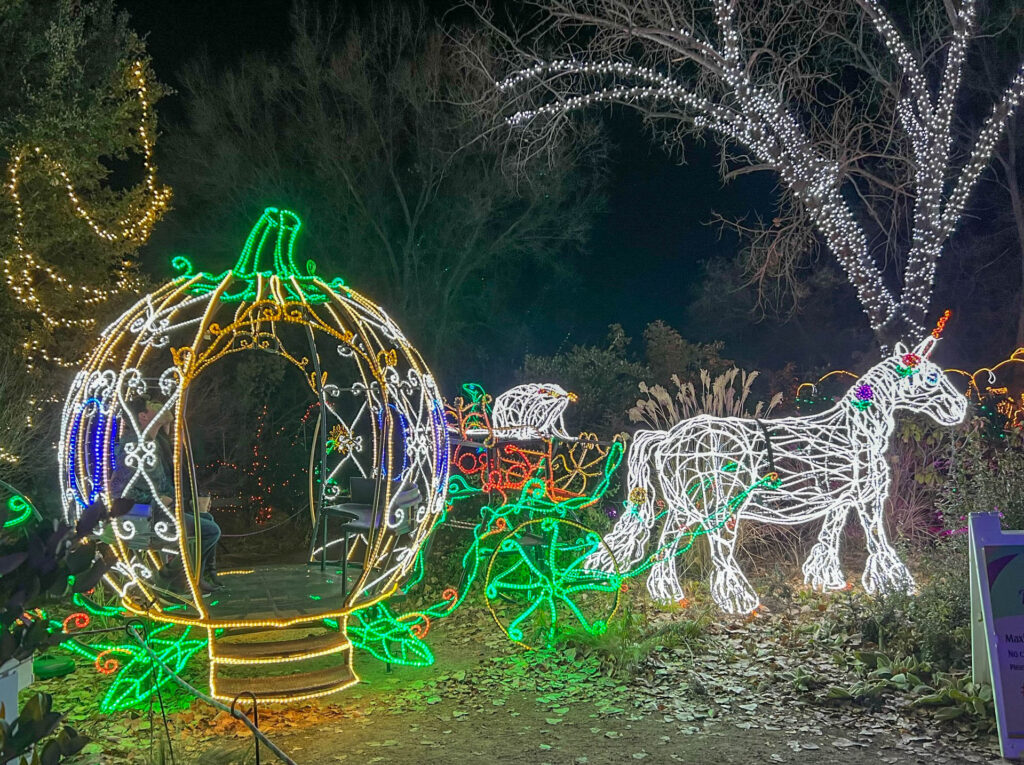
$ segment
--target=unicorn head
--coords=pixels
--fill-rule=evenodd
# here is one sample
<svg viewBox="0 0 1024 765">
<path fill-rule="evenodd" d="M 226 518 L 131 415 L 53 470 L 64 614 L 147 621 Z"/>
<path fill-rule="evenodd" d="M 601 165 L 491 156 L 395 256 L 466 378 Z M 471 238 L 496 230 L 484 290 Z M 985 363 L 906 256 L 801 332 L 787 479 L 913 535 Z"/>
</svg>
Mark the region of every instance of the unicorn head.
<svg viewBox="0 0 1024 765">
<path fill-rule="evenodd" d="M 956 390 L 943 371 L 930 357 L 939 339 L 929 335 L 910 352 L 902 343 L 896 343 L 893 355 L 889 362 L 897 378 L 892 383 L 892 408 L 926 414 L 940 424 L 949 426 L 962 422 L 966 414 L 967 400 L 963 394 Z"/>
</svg>

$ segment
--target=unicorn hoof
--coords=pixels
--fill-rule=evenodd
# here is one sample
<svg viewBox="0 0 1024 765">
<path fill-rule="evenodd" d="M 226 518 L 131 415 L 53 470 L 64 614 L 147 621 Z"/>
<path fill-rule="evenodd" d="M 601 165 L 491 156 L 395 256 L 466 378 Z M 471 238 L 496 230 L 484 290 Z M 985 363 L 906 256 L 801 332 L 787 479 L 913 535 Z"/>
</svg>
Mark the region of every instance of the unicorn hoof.
<svg viewBox="0 0 1024 765">
<path fill-rule="evenodd" d="M 714 600 L 724 612 L 734 614 L 748 614 L 756 609 L 760 604 L 759 598 L 742 575 L 729 571 L 719 571 L 712 576 L 711 592 Z"/>
<path fill-rule="evenodd" d="M 907 594 L 913 594 L 916 590 L 916 583 L 908 568 L 893 551 L 885 551 L 869 555 L 865 568 L 862 580 L 865 590 L 870 594 L 893 592 L 901 592 Z"/>
<path fill-rule="evenodd" d="M 830 548 L 817 544 L 812 549 L 802 568 L 804 575 L 804 582 L 814 589 L 824 591 L 841 589 L 846 586 L 846 581 L 839 564 L 838 557 Z"/>
<path fill-rule="evenodd" d="M 648 579 L 648 591 L 652 599 L 659 604 L 663 606 L 671 606 L 686 600 L 685 594 L 675 577 L 671 577 L 668 581 L 658 581 L 656 577 L 652 577 Z"/>
</svg>

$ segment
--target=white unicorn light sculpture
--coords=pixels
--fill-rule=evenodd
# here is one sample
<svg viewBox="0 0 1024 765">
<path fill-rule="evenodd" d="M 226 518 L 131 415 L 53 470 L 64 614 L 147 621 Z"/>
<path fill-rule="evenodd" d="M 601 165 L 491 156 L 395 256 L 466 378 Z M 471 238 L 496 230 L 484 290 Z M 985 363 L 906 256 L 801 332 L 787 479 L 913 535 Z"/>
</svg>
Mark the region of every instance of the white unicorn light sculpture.
<svg viewBox="0 0 1024 765">
<path fill-rule="evenodd" d="M 620 571 L 628 569 L 642 559 L 660 511 L 655 504 L 659 497 L 665 508 L 658 549 L 647 583 L 650 595 L 660 602 L 681 601 L 685 596 L 676 574 L 675 556 L 681 542 L 702 531 L 708 535 L 714 566 L 710 590 L 717 604 L 728 613 L 748 613 L 760 604 L 757 596 L 733 557 L 739 523 L 747 519 L 776 524 L 795 525 L 821 518 L 824 526 L 803 567 L 806 582 L 823 590 L 847 586 L 839 561 L 839 540 L 849 512 L 855 508 L 865 531 L 869 555 L 862 579 L 866 591 L 914 590 L 914 579 L 889 542 L 883 526 L 883 510 L 892 478 L 884 455 L 895 427 L 894 413 L 901 410 L 926 414 L 943 426 L 963 421 L 968 403 L 929 357 L 937 342 L 937 331 L 910 352 L 900 343 L 893 354 L 870 369 L 834 407 L 820 414 L 763 421 L 702 415 L 681 421 L 667 431 L 638 431 L 630 447 L 627 470 L 631 504 L 606 540 Z M 604 551 L 594 554 L 588 564 L 604 570 L 613 570 L 612 558 Z M 772 472 L 778 476 L 777 488 L 751 488 Z M 721 514 L 733 497 L 735 508 L 727 523 Z"/>
</svg>

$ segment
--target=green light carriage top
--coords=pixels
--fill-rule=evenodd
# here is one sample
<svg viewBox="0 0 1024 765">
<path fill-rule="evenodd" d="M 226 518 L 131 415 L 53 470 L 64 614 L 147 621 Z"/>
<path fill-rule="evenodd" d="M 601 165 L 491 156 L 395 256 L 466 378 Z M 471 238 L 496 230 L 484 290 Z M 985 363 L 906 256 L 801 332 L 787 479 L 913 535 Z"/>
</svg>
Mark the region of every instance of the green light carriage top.
<svg viewBox="0 0 1024 765">
<path fill-rule="evenodd" d="M 102 332 L 98 345 L 74 379 L 64 407 L 58 465 L 65 517 L 72 523 L 94 502 L 113 502 L 108 490 L 114 444 L 123 442 L 123 467 L 134 472 L 125 493 L 138 481 L 153 483 L 157 429 L 166 422 L 173 443 L 175 491 L 172 504 L 156 500 L 144 522 L 136 514 L 108 521 L 100 530 L 114 563 L 106 579 L 129 611 L 157 620 L 208 628 L 211 637 L 230 629 L 285 628 L 322 622 L 328 616 L 343 625 L 348 613 L 388 597 L 409 573 L 418 551 L 444 509 L 448 474 L 448 441 L 441 395 L 424 360 L 385 311 L 337 279 L 329 281 L 317 275 L 311 262 L 301 272 L 294 262 L 294 245 L 302 223 L 293 212 L 268 207 L 251 231 L 234 268 L 218 275 L 195 271 L 188 260 L 178 256 L 172 263 L 182 273 L 140 300 Z M 188 393 L 195 380 L 234 352 L 271 352 L 297 367 L 321 407 L 310 463 L 310 509 L 315 525 L 320 508 L 338 500 L 340 478 L 353 475 L 377 479 L 381 499 L 375 524 L 353 547 L 362 557 L 357 579 L 345 594 L 309 600 L 293 612 L 279 608 L 254 616 L 203 601 L 198 586 L 198 542 L 184 533 L 182 510 L 197 494 L 188 425 Z M 163 604 L 153 580 L 156 567 L 175 556 L 182 556 L 191 594 L 184 607 Z M 142 429 L 129 404 L 140 395 L 163 405 L 152 422 Z M 422 500 L 411 509 L 392 508 L 397 495 L 415 486 Z M 312 467 L 318 455 L 322 467 L 315 487 Z"/>
</svg>

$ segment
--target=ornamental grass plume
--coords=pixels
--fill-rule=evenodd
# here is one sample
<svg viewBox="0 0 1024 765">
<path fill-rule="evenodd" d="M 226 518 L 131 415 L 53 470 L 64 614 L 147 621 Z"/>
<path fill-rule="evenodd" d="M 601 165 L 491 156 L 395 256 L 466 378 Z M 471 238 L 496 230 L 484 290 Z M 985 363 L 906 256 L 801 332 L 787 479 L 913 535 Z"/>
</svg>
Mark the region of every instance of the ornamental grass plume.
<svg viewBox="0 0 1024 765">
<path fill-rule="evenodd" d="M 655 429 L 668 429 L 682 420 L 702 414 L 724 417 L 728 416 L 754 418 L 768 416 L 783 399 L 782 392 L 775 393 L 767 404 L 759 400 L 751 412 L 747 405 L 753 384 L 760 373 L 755 370 L 750 372 L 734 367 L 712 379 L 707 369 L 700 369 L 700 392 L 692 382 L 681 382 L 677 374 L 670 377 L 677 389 L 674 397 L 661 385 L 648 386 L 645 382 L 640 382 L 638 388 L 648 397 L 638 399 L 635 406 L 627 410 L 630 422 L 643 423 Z"/>
<path fill-rule="evenodd" d="M 644 381 L 639 383 L 640 392 L 647 394 L 647 398 L 638 399 L 635 406 L 627 411 L 631 422 L 644 424 L 655 429 L 666 430 L 681 421 L 701 414 L 723 417 L 728 416 L 755 418 L 769 415 L 782 400 L 783 394 L 777 391 L 766 404 L 759 400 L 751 411 L 747 405 L 753 384 L 759 375 L 758 371 L 747 371 L 734 367 L 713 378 L 706 369 L 700 369 L 700 393 L 692 382 L 681 382 L 677 374 L 670 377 L 677 390 L 674 397 L 661 385 L 648 386 Z M 745 553 L 756 548 L 760 564 L 796 557 L 793 550 L 800 545 L 800 530 L 790 527 L 746 524 L 740 534 L 739 545 Z M 711 555 L 705 539 L 701 538 L 694 547 L 680 562 L 682 578 L 704 579 L 712 569 Z"/>
</svg>

